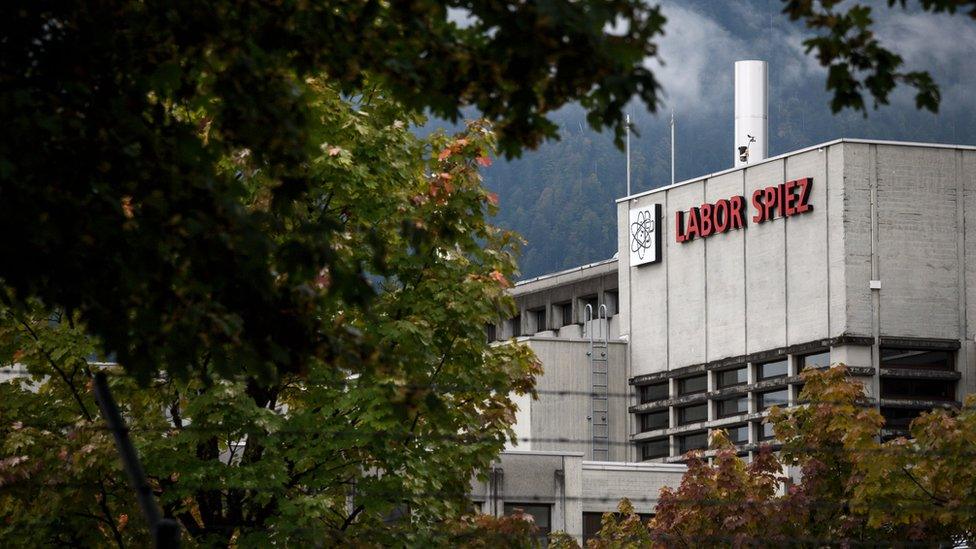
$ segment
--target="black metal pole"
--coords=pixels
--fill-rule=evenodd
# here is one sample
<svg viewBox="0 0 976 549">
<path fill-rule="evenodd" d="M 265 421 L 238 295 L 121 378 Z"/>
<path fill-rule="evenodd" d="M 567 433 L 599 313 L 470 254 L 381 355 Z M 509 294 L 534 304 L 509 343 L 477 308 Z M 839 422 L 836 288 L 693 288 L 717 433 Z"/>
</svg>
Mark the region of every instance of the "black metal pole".
<svg viewBox="0 0 976 549">
<path fill-rule="evenodd" d="M 136 451 L 130 440 L 127 428 L 109 389 L 105 372 L 96 372 L 94 385 L 96 400 L 109 429 L 112 433 L 130 485 L 136 494 L 137 499 L 149 525 L 156 547 L 160 549 L 175 549 L 179 547 L 179 526 L 174 520 L 162 518 Z"/>
</svg>

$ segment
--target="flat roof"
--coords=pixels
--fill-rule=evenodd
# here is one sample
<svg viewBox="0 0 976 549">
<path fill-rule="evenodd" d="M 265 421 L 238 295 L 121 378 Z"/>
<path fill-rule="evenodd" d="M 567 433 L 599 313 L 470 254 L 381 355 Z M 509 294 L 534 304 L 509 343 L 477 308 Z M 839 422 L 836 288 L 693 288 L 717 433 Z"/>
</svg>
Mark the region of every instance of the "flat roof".
<svg viewBox="0 0 976 549">
<path fill-rule="evenodd" d="M 588 277 L 590 273 L 585 271 L 596 270 L 602 267 L 607 267 L 597 272 L 592 272 L 593 276 L 597 276 L 609 273 L 613 270 L 608 266 L 615 265 L 618 261 L 617 257 L 613 257 L 608 259 L 571 268 L 556 272 L 543 274 L 529 279 L 518 281 L 513 288 L 513 292 L 524 289 L 523 287 L 536 283 L 564 276 L 571 279 L 563 282 L 582 280 Z"/>
<path fill-rule="evenodd" d="M 616 203 L 624 202 L 671 189 L 706 179 L 760 165 L 794 155 L 843 143 L 870 144 L 916 147 L 954 149 L 976 151 L 976 146 L 972 145 L 947 144 L 878 140 L 850 138 L 841 138 L 791 151 L 743 166 L 731 168 L 698 176 L 690 179 L 636 193 L 617 199 Z"/>
</svg>

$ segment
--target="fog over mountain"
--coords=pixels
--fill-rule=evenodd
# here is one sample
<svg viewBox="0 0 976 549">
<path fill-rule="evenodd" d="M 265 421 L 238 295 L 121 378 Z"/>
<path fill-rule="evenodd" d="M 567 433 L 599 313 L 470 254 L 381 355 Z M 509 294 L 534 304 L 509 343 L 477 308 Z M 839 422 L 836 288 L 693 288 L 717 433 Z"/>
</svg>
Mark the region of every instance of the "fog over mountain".
<svg viewBox="0 0 976 549">
<path fill-rule="evenodd" d="M 661 40 L 660 49 L 664 64 L 650 61 L 666 93 L 657 114 L 650 114 L 638 103 L 629 110 L 641 137 L 632 138 L 632 185 L 634 193 L 670 183 L 670 151 L 668 121 L 673 107 L 677 121 L 677 181 L 729 168 L 732 164 L 733 96 L 733 62 L 743 59 L 761 59 L 769 62 L 769 152 L 771 156 L 842 137 L 971 144 L 976 144 L 976 23 L 964 15 L 927 15 L 885 6 L 881 1 L 874 10 L 878 33 L 886 45 L 904 56 L 908 70 L 928 69 L 942 88 L 942 104 L 939 115 L 915 110 L 911 89 L 898 90 L 889 105 L 868 112 L 868 116 L 847 111 L 832 116 L 825 87 L 826 72 L 813 57 L 805 55 L 802 42 L 810 33 L 781 14 L 781 0 L 701 0 L 663 3 L 667 36 Z M 507 163 L 500 160 L 485 172 L 487 186 L 499 194 L 501 209 L 495 223 L 520 232 L 528 241 L 521 259 L 522 277 L 529 277 L 610 257 L 616 249 L 614 200 L 625 195 L 625 155 L 613 146 L 611 135 L 595 133 L 587 127 L 582 109 L 571 105 L 552 116 L 561 128 L 562 139 Z"/>
</svg>

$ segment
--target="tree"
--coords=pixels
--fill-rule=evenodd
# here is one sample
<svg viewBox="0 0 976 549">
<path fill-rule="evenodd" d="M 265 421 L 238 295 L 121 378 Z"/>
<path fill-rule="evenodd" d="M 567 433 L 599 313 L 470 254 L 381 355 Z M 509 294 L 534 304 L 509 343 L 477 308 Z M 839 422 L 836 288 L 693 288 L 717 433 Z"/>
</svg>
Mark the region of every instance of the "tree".
<svg viewBox="0 0 976 549">
<path fill-rule="evenodd" d="M 609 521 L 606 514 L 599 539 L 589 542 L 589 548 L 644 546 L 649 538 L 658 546 L 687 547 L 706 545 L 748 546 L 817 545 L 899 545 L 907 542 L 928 545 L 973 543 L 976 538 L 976 473 L 970 465 L 976 452 L 976 398 L 970 397 L 960 410 L 936 410 L 922 415 L 911 426 L 911 437 L 881 443 L 878 437 L 884 422 L 879 412 L 866 402 L 862 384 L 847 377 L 845 367 L 839 366 L 823 371 L 806 371 L 803 375 L 806 383 L 800 398 L 807 404 L 787 409 L 773 408 L 769 418 L 782 445 L 777 456 L 770 445 L 763 445 L 749 464 L 737 457 L 732 443 L 720 432 L 713 440 L 712 464 L 701 452 L 688 453 L 688 470 L 677 489 L 662 488 L 655 517 L 645 526 L 628 522 Z M 786 465 L 799 469 L 799 479 L 794 483 L 784 473 Z"/>
<path fill-rule="evenodd" d="M 362 302 L 377 295 L 368 277 L 384 270 L 382 251 L 340 265 L 334 249 L 343 246 L 343 215 L 335 207 L 320 213 L 314 233 L 287 233 L 282 224 L 315 198 L 315 175 L 307 169 L 322 153 L 315 135 L 317 94 L 309 77 L 323 78 L 334 90 L 367 103 L 377 85 L 402 104 L 407 125 L 425 110 L 456 121 L 462 106 L 476 106 L 499 132 L 501 152 L 510 155 L 556 133 L 544 113 L 579 99 L 596 127 L 612 126 L 622 137 L 621 107 L 635 94 L 653 108 L 659 86 L 642 61 L 657 52 L 653 41 L 664 23 L 657 9 L 638 0 L 523 2 L 380 2 L 353 0 L 334 2 L 149 2 L 121 0 L 98 2 L 18 2 L 0 24 L 5 53 L 0 60 L 0 113 L 10 137 L 0 144 L 0 255 L 17 260 L 2 262 L 0 278 L 18 307 L 34 297 L 53 307 L 76 312 L 108 352 L 145 381 L 158 370 L 185 374 L 206 354 L 218 374 L 302 372 L 317 360 L 342 352 L 309 312 L 306 289 L 326 267 L 334 299 Z M 225 165 L 228 158 L 239 158 L 266 180 L 267 201 L 258 209 L 241 203 L 250 191 L 238 172 Z M 448 14 L 455 9 L 469 17 L 469 26 L 458 26 Z M 615 23 L 626 31 L 612 34 L 605 30 Z M 358 192 L 336 188 L 337 194 Z"/>
<path fill-rule="evenodd" d="M 381 85 L 411 113 L 429 112 L 456 121 L 463 107 L 474 107 L 496 125 L 501 152 L 510 157 L 558 133 L 546 114 L 575 100 L 584 108 L 593 129 L 612 128 L 619 146 L 625 130 L 622 109 L 635 96 L 654 111 L 661 87 L 645 63 L 656 55 L 665 20 L 659 9 L 642 0 L 386 2 L 347 0 L 332 2 L 176 2 L 106 0 L 94 2 L 17 2 L 0 24 L 4 53 L 0 61 L 0 115 L 10 138 L 0 142 L 0 252 L 0 279 L 18 307 L 33 298 L 80 316 L 107 352 L 144 381 L 158 370 L 184 375 L 207 353 L 217 373 L 296 373 L 324 356 L 341 352 L 308 312 L 304 290 L 323 266 L 330 270 L 335 299 L 364 301 L 376 295 L 368 274 L 382 268 L 382 257 L 364 257 L 361 264 L 334 265 L 333 248 L 342 244 L 340 213 L 321 217 L 315 237 L 276 240 L 283 219 L 309 201 L 313 179 L 306 169 L 320 153 L 313 135 L 315 94 L 307 79 L 321 76 L 346 96 L 369 97 L 373 83 Z M 883 103 L 896 82 L 919 88 L 919 105 L 935 109 L 938 90 L 924 72 L 902 72 L 902 59 L 883 48 L 871 34 L 870 9 L 856 5 L 844 13 L 834 11 L 837 3 L 784 0 L 788 15 L 826 33 L 807 43 L 830 68 L 829 87 L 835 91 L 834 107 L 864 108 L 863 92 Z M 232 157 L 243 158 L 272 183 L 265 208 L 245 208 L 240 201 L 249 189 L 221 163 Z M 964 0 L 923 0 L 925 11 L 954 11 L 974 4 Z"/>
<path fill-rule="evenodd" d="M 804 41 L 807 53 L 814 52 L 821 65 L 828 68 L 827 89 L 833 92 L 831 107 L 835 114 L 845 108 L 866 111 L 864 96 L 866 90 L 876 106 L 888 103 L 888 96 L 899 83 L 916 89 L 916 108 L 937 112 L 941 98 L 939 89 L 927 71 L 904 71 L 902 57 L 883 46 L 873 32 L 872 7 L 857 3 L 845 4 L 846 10 L 837 8 L 844 3 L 840 0 L 826 0 L 815 2 L 808 0 L 784 0 L 784 12 L 793 21 L 802 20 L 805 26 L 821 33 Z M 968 9 L 968 15 L 976 20 L 976 0 L 921 0 L 920 5 L 924 11 L 938 13 Z M 907 0 L 887 0 L 889 8 L 899 3 L 903 9 L 907 6 Z"/>
<path fill-rule="evenodd" d="M 486 223 L 495 199 L 481 187 L 478 169 L 490 162 L 494 137 L 486 123 L 474 122 L 458 137 L 414 138 L 407 125 L 417 121 L 380 91 L 352 102 L 326 81 L 305 83 L 316 94 L 311 113 L 321 123 L 312 136 L 320 152 L 306 169 L 312 182 L 305 203 L 271 214 L 276 182 L 246 155 L 229 159 L 221 166 L 239 173 L 245 190 L 241 207 L 276 217 L 271 238 L 281 250 L 295 250 L 338 218 L 327 267 L 315 269 L 313 282 L 298 287 L 307 317 L 316 321 L 330 352 L 313 354 L 300 373 L 282 373 L 272 382 L 258 373 L 218 376 L 217 346 L 204 349 L 188 375 L 157 374 L 144 385 L 117 367 L 94 364 L 102 348 L 79 311 L 56 310 L 38 299 L 18 303 L 6 292 L 0 310 L 0 363 L 26 365 L 31 378 L 0 384 L 0 536 L 11 545 L 145 545 L 147 532 L 122 475 L 115 449 L 93 402 L 91 370 L 105 367 L 165 515 L 177 518 L 194 544 L 248 546 L 364 543 L 446 544 L 455 531 L 445 524 L 463 514 L 472 476 L 485 470 L 510 437 L 516 408 L 509 395 L 531 393 L 538 367 L 529 349 L 518 345 L 488 346 L 483 326 L 514 309 L 506 290 L 514 270 L 515 237 Z M 329 291 L 363 265 L 371 265 L 363 284 L 377 289 L 371 300 Z M 143 207 L 133 202 L 131 221 L 142 222 Z"/>
</svg>

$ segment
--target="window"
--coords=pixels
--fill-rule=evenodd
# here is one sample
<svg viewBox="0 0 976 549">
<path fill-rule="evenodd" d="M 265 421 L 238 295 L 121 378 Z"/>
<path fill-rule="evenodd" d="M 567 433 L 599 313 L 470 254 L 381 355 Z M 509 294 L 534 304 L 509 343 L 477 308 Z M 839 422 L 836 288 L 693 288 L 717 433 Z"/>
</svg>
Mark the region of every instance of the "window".
<svg viewBox="0 0 976 549">
<path fill-rule="evenodd" d="M 497 336 L 496 325 L 492 323 L 488 323 L 485 327 L 486 338 L 489 343 L 493 342 L 497 340 Z"/>
<path fill-rule="evenodd" d="M 607 316 L 611 317 L 615 315 L 619 312 L 619 293 L 615 290 L 604 292 L 604 302 L 607 308 Z"/>
<path fill-rule="evenodd" d="M 744 444 L 748 443 L 749 435 L 749 427 L 745 424 L 727 427 L 726 430 L 730 440 L 733 444 Z"/>
<path fill-rule="evenodd" d="M 757 423 L 757 440 L 763 441 L 767 441 L 775 438 L 773 426 L 771 423 Z"/>
<path fill-rule="evenodd" d="M 899 379 L 881 378 L 880 383 L 880 390 L 881 398 L 911 399 L 924 400 L 955 400 L 955 382 L 943 380 L 909 379 Z"/>
<path fill-rule="evenodd" d="M 580 305 L 579 310 L 580 320 L 581 324 L 586 318 L 586 306 L 589 305 L 592 307 L 592 318 L 597 318 L 599 314 L 598 305 L 598 300 L 596 295 L 580 298 Z"/>
<path fill-rule="evenodd" d="M 924 411 L 923 409 L 882 407 L 881 413 L 885 420 L 884 429 L 907 431 L 912 421 L 916 418 Z"/>
<path fill-rule="evenodd" d="M 954 371 L 954 353 L 950 351 L 926 351 L 901 349 L 881 348 L 881 368 L 890 368 L 930 369 Z"/>
<path fill-rule="evenodd" d="M 757 375 L 758 380 L 763 380 L 784 377 L 788 376 L 788 363 L 787 358 L 775 361 L 769 362 L 758 365 L 757 370 L 758 370 Z"/>
<path fill-rule="evenodd" d="M 660 429 L 664 429 L 669 427 L 669 412 L 666 410 L 663 411 L 641 414 L 641 432 L 643 432 Z"/>
<path fill-rule="evenodd" d="M 548 330 L 546 310 L 547 309 L 543 308 L 531 311 L 532 318 L 535 324 L 535 330 L 536 332 Z"/>
<path fill-rule="evenodd" d="M 551 531 L 551 506 L 547 504 L 533 504 L 505 503 L 504 508 L 505 516 L 515 515 L 518 509 L 523 514 L 531 516 L 535 525 L 539 530 L 539 535 L 543 542 L 543 546 L 548 544 L 548 537 Z"/>
<path fill-rule="evenodd" d="M 582 516 L 583 520 L 583 540 L 584 548 L 590 539 L 596 539 L 602 527 L 602 521 L 603 513 L 599 512 L 583 512 Z"/>
<path fill-rule="evenodd" d="M 560 316 L 560 327 L 569 325 L 574 324 L 572 313 L 572 302 L 564 302 L 566 303 L 557 304 L 556 306 L 559 312 Z"/>
<path fill-rule="evenodd" d="M 757 411 L 762 411 L 774 406 L 784 406 L 788 404 L 788 392 L 786 388 L 778 390 L 757 394 Z"/>
<path fill-rule="evenodd" d="M 640 447 L 641 460 L 655 459 L 670 456 L 670 446 L 668 438 L 664 438 L 643 442 Z"/>
<path fill-rule="evenodd" d="M 692 377 L 679 380 L 679 395 L 685 395 L 703 393 L 707 391 L 707 376 L 703 375 L 700 376 Z"/>
<path fill-rule="evenodd" d="M 748 412 L 748 395 L 742 395 L 731 398 L 716 401 L 716 415 L 720 418 L 728 417 Z"/>
<path fill-rule="evenodd" d="M 737 386 L 746 384 L 748 382 L 747 375 L 747 368 L 743 366 L 734 369 L 717 372 L 716 377 L 717 385 L 718 389 Z"/>
<path fill-rule="evenodd" d="M 707 449 L 708 443 L 708 439 L 707 432 L 702 431 L 678 437 L 680 453 L 684 454 L 692 450 Z"/>
<path fill-rule="evenodd" d="M 592 539 L 596 539 L 602 526 L 602 518 L 605 513 L 599 512 L 582 512 L 583 524 L 583 541 L 585 546 L 588 541 Z M 654 514 L 638 513 L 639 519 L 645 523 L 653 517 Z M 625 518 L 618 513 L 612 513 L 619 519 Z"/>
<path fill-rule="evenodd" d="M 683 425 L 707 420 L 708 408 L 707 402 L 701 404 L 683 407 L 678 409 L 678 419 L 679 425 Z"/>
<path fill-rule="evenodd" d="M 521 315 L 517 315 L 511 320 L 512 330 L 512 337 L 519 337 L 522 335 L 521 326 Z"/>
<path fill-rule="evenodd" d="M 822 368 L 826 368 L 830 366 L 830 352 L 828 351 L 821 352 L 805 355 L 798 358 L 798 373 L 808 368 L 812 368 L 817 369 Z"/>
<path fill-rule="evenodd" d="M 641 386 L 640 389 L 640 402 L 644 403 L 667 399 L 669 396 L 669 385 L 667 381 L 664 382 Z"/>
</svg>

